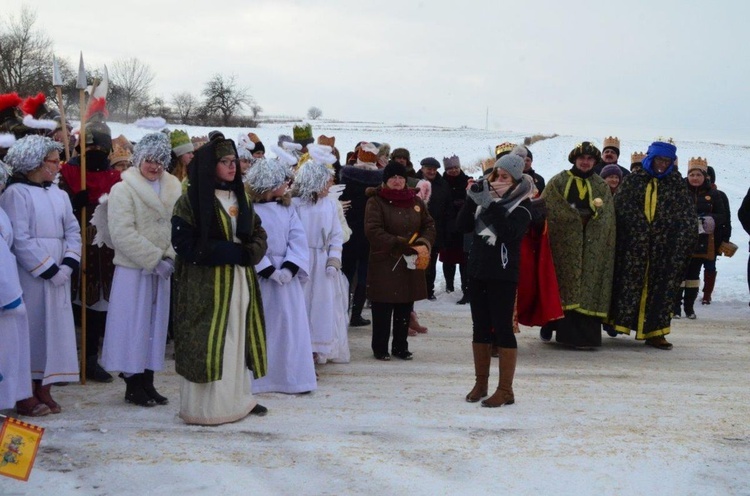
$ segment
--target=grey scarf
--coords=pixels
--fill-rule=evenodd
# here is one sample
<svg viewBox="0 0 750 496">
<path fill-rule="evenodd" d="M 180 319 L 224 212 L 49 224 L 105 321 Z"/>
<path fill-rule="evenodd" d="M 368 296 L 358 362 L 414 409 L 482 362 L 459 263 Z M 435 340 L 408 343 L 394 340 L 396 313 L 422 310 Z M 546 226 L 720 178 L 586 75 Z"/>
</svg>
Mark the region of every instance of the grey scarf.
<svg viewBox="0 0 750 496">
<path fill-rule="evenodd" d="M 518 185 L 501 198 L 493 199 L 493 203 L 498 203 L 506 209 L 506 217 L 510 215 L 519 205 L 524 200 L 533 196 L 535 187 L 532 178 L 524 173 Z M 475 212 L 475 233 L 479 235 L 489 245 L 494 246 L 497 239 L 497 235 L 492 225 L 487 225 L 481 220 L 480 215 L 483 209 L 480 205 Z M 531 217 L 530 211 L 529 216 Z"/>
</svg>

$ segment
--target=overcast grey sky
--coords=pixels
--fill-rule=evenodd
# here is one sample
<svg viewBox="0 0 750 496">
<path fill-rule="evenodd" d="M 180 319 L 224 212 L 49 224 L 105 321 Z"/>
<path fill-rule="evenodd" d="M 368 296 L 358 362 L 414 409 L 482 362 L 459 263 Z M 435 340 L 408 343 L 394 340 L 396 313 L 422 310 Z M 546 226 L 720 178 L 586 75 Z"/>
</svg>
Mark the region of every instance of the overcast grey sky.
<svg viewBox="0 0 750 496">
<path fill-rule="evenodd" d="M 138 57 L 155 71 L 153 93 L 169 100 L 174 92 L 189 91 L 197 96 L 206 80 L 214 73 L 235 74 L 268 114 L 303 116 L 312 104 L 322 109 L 325 118 L 484 128 L 486 112 L 489 108 L 489 129 L 587 134 L 598 139 L 608 134 L 647 138 L 659 136 L 750 143 L 750 103 L 748 99 L 750 8 L 746 2 L 673 0 L 595 1 L 474 1 L 236 0 L 201 2 L 162 0 L 109 1 L 25 1 L 38 12 L 38 26 L 54 38 L 57 53 L 76 65 L 81 50 L 88 68 L 111 63 L 118 58 Z M 0 0 L 3 12 L 20 10 L 19 0 Z"/>
</svg>

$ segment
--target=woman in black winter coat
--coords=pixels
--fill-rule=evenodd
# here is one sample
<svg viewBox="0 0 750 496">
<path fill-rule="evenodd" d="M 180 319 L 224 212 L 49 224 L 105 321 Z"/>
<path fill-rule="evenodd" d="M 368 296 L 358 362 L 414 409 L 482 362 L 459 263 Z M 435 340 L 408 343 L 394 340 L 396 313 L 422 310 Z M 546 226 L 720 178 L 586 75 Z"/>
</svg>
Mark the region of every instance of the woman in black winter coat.
<svg viewBox="0 0 750 496">
<path fill-rule="evenodd" d="M 473 338 L 472 343 L 476 380 L 474 387 L 465 398 L 469 402 L 476 402 L 487 395 L 492 344 L 499 347 L 499 378 L 498 387 L 494 395 L 481 402 L 484 407 L 496 407 L 515 403 L 512 385 L 517 359 L 517 344 L 513 329 L 513 317 L 519 273 L 520 245 L 532 217 L 530 210 L 530 200 L 534 192 L 532 177 L 523 174 L 524 162 L 520 156 L 510 154 L 502 157 L 495 163 L 494 169 L 485 180 L 476 183 L 470 182 L 467 199 L 457 218 L 457 227 L 464 232 L 474 232 L 474 238 L 467 265 L 468 281 L 473 328 Z"/>
<path fill-rule="evenodd" d="M 691 259 L 686 273 L 683 290 L 679 292 L 675 303 L 674 318 L 680 318 L 681 313 L 680 300 L 682 299 L 685 316 L 689 319 L 696 319 L 694 305 L 699 292 L 701 268 L 705 265 L 707 272 L 715 272 L 716 257 L 718 248 L 722 240 L 717 228 L 726 223 L 727 213 L 724 204 L 716 189 L 712 188 L 708 179 L 705 160 L 690 160 L 686 181 L 688 191 L 695 204 L 696 210 L 701 222 L 699 228 L 699 240 Z"/>
<path fill-rule="evenodd" d="M 464 234 L 456 228 L 456 217 L 466 200 L 466 193 L 469 177 L 461 169 L 459 159 L 456 155 L 443 159 L 445 170 L 443 178 L 450 188 L 452 206 L 446 228 L 445 244 L 439 252 L 439 259 L 442 263 L 447 292 L 453 292 L 456 267 L 458 266 L 460 275 L 461 287 L 464 296 L 468 301 L 467 288 L 466 263 L 466 256 L 464 252 Z"/>
</svg>

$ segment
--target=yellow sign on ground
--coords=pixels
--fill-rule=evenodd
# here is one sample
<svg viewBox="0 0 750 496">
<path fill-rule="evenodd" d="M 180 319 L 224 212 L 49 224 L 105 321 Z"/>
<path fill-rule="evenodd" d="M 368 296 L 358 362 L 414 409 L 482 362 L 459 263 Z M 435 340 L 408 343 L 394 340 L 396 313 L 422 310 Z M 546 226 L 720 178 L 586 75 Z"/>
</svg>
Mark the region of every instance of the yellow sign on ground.
<svg viewBox="0 0 750 496">
<path fill-rule="evenodd" d="M 0 430 L 0 475 L 6 476 L 24 481 L 28 480 L 44 430 L 44 428 L 22 422 L 14 418 L 6 417 Z"/>
</svg>

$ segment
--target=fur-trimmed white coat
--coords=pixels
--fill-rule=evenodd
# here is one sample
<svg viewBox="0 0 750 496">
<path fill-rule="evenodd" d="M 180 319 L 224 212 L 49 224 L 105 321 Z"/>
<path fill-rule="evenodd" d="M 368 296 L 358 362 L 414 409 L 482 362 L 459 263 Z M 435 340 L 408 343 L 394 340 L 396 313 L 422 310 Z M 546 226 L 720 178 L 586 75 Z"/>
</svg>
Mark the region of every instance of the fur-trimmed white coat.
<svg viewBox="0 0 750 496">
<path fill-rule="evenodd" d="M 180 181 L 165 171 L 159 180 L 158 195 L 153 184 L 142 176 L 137 167 L 131 167 L 122 174 L 122 181 L 112 187 L 108 201 L 108 225 L 115 251 L 114 264 L 126 267 L 153 270 L 162 258 L 175 259 L 175 253 L 171 243 L 171 221 L 174 205 L 182 193 Z"/>
</svg>

